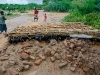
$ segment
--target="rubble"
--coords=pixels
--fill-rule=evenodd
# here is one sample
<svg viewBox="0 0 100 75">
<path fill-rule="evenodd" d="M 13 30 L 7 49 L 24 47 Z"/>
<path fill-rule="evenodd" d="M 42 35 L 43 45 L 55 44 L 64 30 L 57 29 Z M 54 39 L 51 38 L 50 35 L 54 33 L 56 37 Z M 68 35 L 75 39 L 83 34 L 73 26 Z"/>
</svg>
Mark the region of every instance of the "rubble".
<svg viewBox="0 0 100 75">
<path fill-rule="evenodd" d="M 9 68 L 13 68 L 20 72 L 24 72 L 25 71 L 30 70 L 30 68 L 34 65 L 32 64 L 38 65 L 37 68 L 40 64 L 41 66 L 43 62 L 46 61 L 50 62 L 54 64 L 57 64 L 60 69 L 66 68 L 67 65 L 69 71 L 76 72 L 79 70 L 77 69 L 82 69 L 80 70 L 87 73 L 87 75 L 98 75 L 100 74 L 99 70 L 100 70 L 100 53 L 99 49 L 93 49 L 93 45 L 91 41 L 89 40 L 83 39 L 69 38 L 71 39 L 66 39 L 62 41 L 58 42 L 55 40 L 50 40 L 50 42 L 42 42 L 44 43 L 34 40 L 30 42 L 31 41 L 26 41 L 26 42 L 10 46 L 9 45 L 6 51 L 1 51 L 0 54 L 0 75 L 2 75 L 6 72 L 7 72 Z M 36 74 L 32 74 L 33 75 L 37 75 Z M 32 75 L 31 74 L 29 74 L 27 75 Z M 13 71 L 10 72 L 13 73 Z M 92 44 L 87 44 L 90 43 Z M 16 75 L 18 74 L 13 74 Z M 42 45 L 39 45 L 40 44 Z"/>
<path fill-rule="evenodd" d="M 59 60 L 61 57 L 57 52 L 54 56 L 56 60 Z"/>
<path fill-rule="evenodd" d="M 65 63 L 60 63 L 59 66 L 60 69 L 68 65 L 68 62 L 63 62 Z"/>
<path fill-rule="evenodd" d="M 40 65 L 42 61 L 42 59 L 38 59 L 33 63 L 36 65 Z"/>
<path fill-rule="evenodd" d="M 55 58 L 53 57 L 51 57 L 51 61 L 54 62 L 55 60 Z"/>
</svg>

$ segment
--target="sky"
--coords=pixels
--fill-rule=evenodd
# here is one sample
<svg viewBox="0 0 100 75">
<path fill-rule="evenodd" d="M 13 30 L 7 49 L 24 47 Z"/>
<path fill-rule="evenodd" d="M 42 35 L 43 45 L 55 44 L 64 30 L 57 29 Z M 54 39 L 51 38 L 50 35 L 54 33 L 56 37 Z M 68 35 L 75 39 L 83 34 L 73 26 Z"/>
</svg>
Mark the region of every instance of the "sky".
<svg viewBox="0 0 100 75">
<path fill-rule="evenodd" d="M 33 2 L 38 4 L 42 4 L 42 0 L 0 0 L 0 4 L 6 4 L 4 3 L 13 4 L 23 4 L 32 3 Z"/>
</svg>

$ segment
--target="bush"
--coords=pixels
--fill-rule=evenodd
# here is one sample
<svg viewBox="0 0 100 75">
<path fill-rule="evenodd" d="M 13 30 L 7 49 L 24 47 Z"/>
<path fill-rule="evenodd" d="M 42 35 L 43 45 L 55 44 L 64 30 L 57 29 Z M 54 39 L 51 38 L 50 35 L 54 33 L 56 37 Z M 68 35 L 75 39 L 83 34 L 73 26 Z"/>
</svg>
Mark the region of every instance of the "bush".
<svg viewBox="0 0 100 75">
<path fill-rule="evenodd" d="M 13 15 L 12 12 L 6 12 L 8 13 L 4 13 L 7 15 Z"/>
<path fill-rule="evenodd" d="M 59 1 L 55 2 L 52 2 L 45 6 L 44 9 L 46 11 L 52 11 L 63 12 L 67 11 L 67 4 L 63 1 Z"/>
<path fill-rule="evenodd" d="M 96 0 L 73 0 L 71 4 L 72 8 L 75 9 L 79 10 L 80 13 L 84 15 L 85 14 L 91 13 L 91 12 L 95 10 L 95 6 Z"/>
<path fill-rule="evenodd" d="M 84 24 L 86 24 L 90 25 L 95 28 L 98 29 L 100 29 L 100 13 L 89 13 L 91 14 L 86 14 L 85 17 Z"/>
<path fill-rule="evenodd" d="M 84 24 L 92 26 L 93 28 L 100 29 L 100 13 L 95 13 L 95 12 L 84 15 L 81 15 L 81 14 L 77 12 L 78 13 L 74 12 L 65 17 L 62 21 L 65 22 L 83 22 Z"/>
</svg>

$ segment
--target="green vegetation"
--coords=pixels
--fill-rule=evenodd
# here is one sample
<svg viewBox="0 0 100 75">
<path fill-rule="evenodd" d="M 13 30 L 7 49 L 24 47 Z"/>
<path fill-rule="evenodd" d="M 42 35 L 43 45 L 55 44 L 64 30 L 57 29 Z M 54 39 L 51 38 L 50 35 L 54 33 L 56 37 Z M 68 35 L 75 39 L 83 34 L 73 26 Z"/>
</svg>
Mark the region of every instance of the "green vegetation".
<svg viewBox="0 0 100 75">
<path fill-rule="evenodd" d="M 4 10 L 5 11 L 5 15 L 7 19 L 15 17 L 19 15 L 21 14 L 16 14 L 16 12 L 25 13 L 27 13 L 28 10 L 34 10 L 34 6 L 35 7 L 38 9 L 42 9 L 42 5 L 34 3 L 31 3 L 27 4 L 21 4 L 23 5 L 17 4 L 0 4 L 0 10 Z"/>
<path fill-rule="evenodd" d="M 33 10 L 35 6 L 37 9 L 42 9 L 42 5 L 41 5 L 34 3 L 30 3 L 28 4 L 21 4 L 23 5 L 17 4 L 0 4 L 0 9 L 5 10 L 16 11 L 16 10 L 22 13 L 26 12 L 28 10 Z"/>
<path fill-rule="evenodd" d="M 64 12 L 68 11 L 68 8 L 69 10 L 71 0 L 66 0 L 68 1 L 64 0 L 43 0 L 43 7 L 45 11 L 53 11 Z"/>
<path fill-rule="evenodd" d="M 52 11 L 63 12 L 67 12 L 65 11 L 69 12 L 69 15 L 65 17 L 62 21 L 65 22 L 83 22 L 85 24 L 90 25 L 95 28 L 98 29 L 100 29 L 100 0 L 43 0 L 43 6 L 45 11 Z"/>
<path fill-rule="evenodd" d="M 26 11 L 28 10 L 33 10 L 34 8 L 35 7 L 39 9 L 45 9 L 43 10 L 48 11 L 52 12 L 52 11 L 56 12 L 54 11 L 59 12 L 68 12 L 69 14 L 69 15 L 65 17 L 62 21 L 65 22 L 83 22 L 85 24 L 90 25 L 95 28 L 98 29 L 100 29 L 100 0 L 43 0 L 43 4 L 41 5 L 33 3 L 23 5 L 15 4 L 0 4 L 0 9 L 8 11 L 8 8 L 10 8 L 10 12 L 8 12 L 7 11 L 6 16 L 12 16 L 16 14 L 11 13 L 15 11 L 16 13 L 16 11 L 22 13 L 28 12 Z"/>
</svg>

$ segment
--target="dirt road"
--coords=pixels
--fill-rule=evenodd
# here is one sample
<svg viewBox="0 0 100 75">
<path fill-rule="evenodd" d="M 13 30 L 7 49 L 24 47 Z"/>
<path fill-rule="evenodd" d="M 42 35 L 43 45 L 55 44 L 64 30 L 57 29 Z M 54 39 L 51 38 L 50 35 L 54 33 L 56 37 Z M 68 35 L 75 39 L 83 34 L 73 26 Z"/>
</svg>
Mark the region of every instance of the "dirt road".
<svg viewBox="0 0 100 75">
<path fill-rule="evenodd" d="M 6 20 L 7 27 L 8 29 L 8 33 L 14 29 L 15 28 L 19 26 L 23 26 L 32 25 L 42 25 L 40 24 L 44 25 L 42 24 L 53 23 L 60 22 L 61 20 L 62 19 L 63 19 L 66 14 L 67 16 L 67 13 L 61 13 L 51 12 L 43 12 L 43 10 L 40 10 L 39 13 L 39 18 L 38 22 L 34 22 L 33 19 L 33 11 L 29 11 L 28 13 L 21 14 L 21 15 L 12 19 Z M 6 39 L 2 33 L 0 36 L 0 40 L 1 44 L 0 45 L 0 49 L 1 49 L 6 45 L 8 41 L 7 40 L 7 36 Z M 47 20 L 45 23 L 44 18 L 44 14 L 46 13 L 47 15 Z"/>
</svg>

